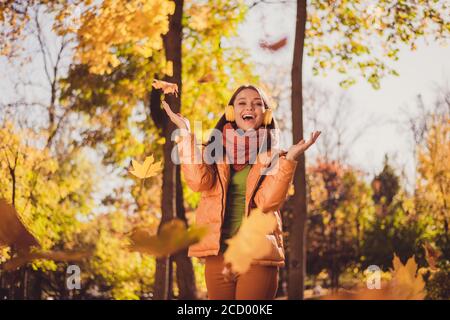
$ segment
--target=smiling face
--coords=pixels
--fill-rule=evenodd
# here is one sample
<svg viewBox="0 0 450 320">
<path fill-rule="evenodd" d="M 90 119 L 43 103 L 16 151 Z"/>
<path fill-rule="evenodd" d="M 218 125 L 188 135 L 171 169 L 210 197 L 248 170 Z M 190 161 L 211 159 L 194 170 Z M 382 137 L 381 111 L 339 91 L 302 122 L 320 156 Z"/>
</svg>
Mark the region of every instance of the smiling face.
<svg viewBox="0 0 450 320">
<path fill-rule="evenodd" d="M 256 130 L 262 125 L 264 117 L 264 104 L 258 92 L 253 89 L 247 88 L 239 92 L 234 101 L 234 105 L 235 121 L 237 126 L 243 130 L 246 131 L 250 129 L 254 129 Z"/>
</svg>

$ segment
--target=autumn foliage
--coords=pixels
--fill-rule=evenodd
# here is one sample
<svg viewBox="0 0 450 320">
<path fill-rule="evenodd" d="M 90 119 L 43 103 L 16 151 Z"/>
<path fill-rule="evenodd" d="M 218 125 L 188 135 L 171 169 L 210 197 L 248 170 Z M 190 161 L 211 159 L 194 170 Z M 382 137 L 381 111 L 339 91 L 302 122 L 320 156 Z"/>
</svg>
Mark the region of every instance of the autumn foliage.
<svg viewBox="0 0 450 320">
<path fill-rule="evenodd" d="M 170 127 L 161 105 L 167 100 L 177 101 L 180 113 L 191 121 L 201 119 L 203 128 L 212 128 L 223 113 L 232 89 L 243 83 L 264 83 L 266 74 L 259 75 L 244 46 L 229 41 L 236 35 L 249 10 L 245 1 L 231 0 L 185 1 L 181 13 L 180 82 L 170 81 L 180 64 L 167 58 L 173 49 L 166 40 L 178 2 L 169 0 L 29 0 L 2 0 L 0 4 L 0 56 L 14 72 L 3 72 L 9 81 L 10 92 L 0 99 L 0 298 L 19 299 L 153 299 L 155 292 L 155 276 L 160 259 L 184 259 L 184 268 L 171 269 L 171 299 L 187 292 L 196 297 L 205 297 L 204 262 L 186 257 L 187 248 L 205 237 L 208 231 L 195 225 L 195 211 L 201 195 L 188 188 L 178 168 L 168 168 L 167 151 L 173 144 L 165 133 Z M 431 114 L 422 145 L 417 143 L 416 178 L 411 194 L 387 156 L 380 172 L 370 173 L 324 154 L 306 160 L 306 212 L 306 288 L 313 298 L 336 299 L 449 299 L 450 267 L 450 120 L 447 114 Z M 392 63 L 398 59 L 400 47 L 405 45 L 414 50 L 418 41 L 433 35 L 438 42 L 447 39 L 450 30 L 445 1 L 416 1 L 417 5 L 394 1 L 309 1 L 304 50 L 311 60 L 313 75 L 335 69 L 341 77 L 340 85 L 351 86 L 357 74 L 377 89 L 383 76 L 398 75 Z M 228 241 L 225 276 L 247 272 L 252 259 L 265 255 L 275 222 L 272 215 L 256 209 L 245 219 L 237 235 Z M 283 35 L 271 40 L 255 40 L 259 50 L 274 55 L 290 47 L 289 36 Z M 80 290 L 67 290 L 66 271 L 69 264 L 75 264 L 83 270 Z M 381 271 L 381 290 L 371 290 L 364 287 L 367 267 L 378 265 Z M 298 238 L 303 235 L 290 230 L 294 210 L 288 201 L 282 209 L 285 240 L 292 233 Z M 162 213 L 169 204 L 175 208 L 169 222 Z M 170 181 L 174 194 L 161 192 Z M 287 261 L 292 246 L 286 241 Z M 289 285 L 283 272 L 280 282 Z M 31 73 L 30 65 L 40 70 Z M 288 196 L 297 194 L 291 187 Z"/>
</svg>

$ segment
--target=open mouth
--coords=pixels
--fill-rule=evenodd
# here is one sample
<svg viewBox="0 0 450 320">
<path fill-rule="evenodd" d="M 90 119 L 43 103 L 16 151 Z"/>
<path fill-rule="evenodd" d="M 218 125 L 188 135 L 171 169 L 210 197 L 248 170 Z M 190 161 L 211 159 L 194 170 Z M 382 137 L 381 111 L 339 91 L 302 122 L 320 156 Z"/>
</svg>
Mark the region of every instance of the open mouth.
<svg viewBox="0 0 450 320">
<path fill-rule="evenodd" d="M 255 120 L 255 116 L 251 114 L 244 114 L 243 116 L 242 114 L 242 119 L 247 122 L 251 122 Z"/>
</svg>

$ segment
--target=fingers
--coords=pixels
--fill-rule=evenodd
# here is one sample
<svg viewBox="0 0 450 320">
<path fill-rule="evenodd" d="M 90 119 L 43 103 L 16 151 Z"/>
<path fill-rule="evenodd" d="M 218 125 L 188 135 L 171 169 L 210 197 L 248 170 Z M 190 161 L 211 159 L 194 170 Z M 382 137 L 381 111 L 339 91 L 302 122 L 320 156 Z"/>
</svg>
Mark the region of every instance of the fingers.
<svg viewBox="0 0 450 320">
<path fill-rule="evenodd" d="M 321 133 L 321 131 L 315 131 L 311 133 L 311 138 L 308 140 L 307 145 L 309 146 L 313 144 L 317 139 Z M 302 141 L 304 141 L 303 139 Z"/>
<path fill-rule="evenodd" d="M 311 138 L 306 142 L 305 143 L 305 139 L 302 139 L 297 143 L 291 146 L 289 150 L 288 154 L 291 153 L 293 158 L 297 158 L 297 154 L 298 155 L 304 152 L 315 142 L 319 135 L 320 135 L 321 131 L 315 131 L 311 133 Z"/>
<path fill-rule="evenodd" d="M 320 135 L 320 131 L 316 131 L 312 133 L 310 138 L 306 143 L 305 139 L 302 139 L 295 145 L 300 146 L 306 145 L 308 147 L 313 144 L 319 135 Z"/>
<path fill-rule="evenodd" d="M 179 116 L 179 117 L 184 119 L 185 118 L 181 115 L 182 114 L 178 112 L 178 113 L 173 112 L 172 110 L 166 101 L 163 100 L 162 103 L 163 106 L 166 111 L 171 119 L 173 119 L 175 115 Z"/>
<path fill-rule="evenodd" d="M 162 104 L 164 109 L 167 113 L 169 116 L 173 114 L 173 112 L 168 104 L 163 99 Z"/>
<path fill-rule="evenodd" d="M 167 102 L 163 100 L 162 103 L 163 106 L 170 119 L 174 122 L 176 121 L 177 117 L 177 115 L 182 118 L 183 118 L 180 113 L 174 113 L 171 109 Z"/>
<path fill-rule="evenodd" d="M 321 131 L 315 131 L 313 137 L 313 144 L 315 142 L 321 133 Z"/>
<path fill-rule="evenodd" d="M 185 119 L 187 119 L 180 113 L 176 113 L 176 115 L 177 115 L 184 120 Z"/>
</svg>

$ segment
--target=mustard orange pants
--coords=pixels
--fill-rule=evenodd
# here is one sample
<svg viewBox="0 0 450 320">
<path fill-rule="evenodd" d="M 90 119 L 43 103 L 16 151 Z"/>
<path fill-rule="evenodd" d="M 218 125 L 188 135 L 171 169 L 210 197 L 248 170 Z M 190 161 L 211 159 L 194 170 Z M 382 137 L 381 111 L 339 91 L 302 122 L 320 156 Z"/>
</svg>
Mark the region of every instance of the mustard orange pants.
<svg viewBox="0 0 450 320">
<path fill-rule="evenodd" d="M 278 266 L 273 266 L 251 265 L 249 271 L 244 274 L 238 275 L 235 280 L 227 281 L 222 274 L 224 266 L 223 253 L 216 256 L 209 256 L 205 257 L 205 277 L 208 296 L 208 300 L 270 300 L 274 299 L 278 288 Z"/>
</svg>

